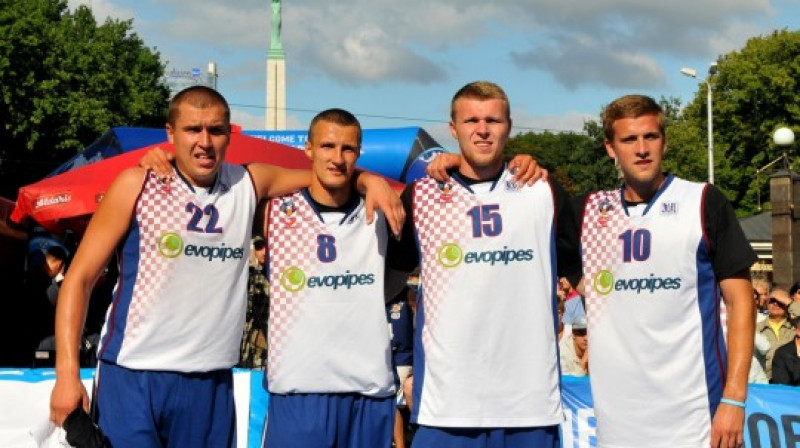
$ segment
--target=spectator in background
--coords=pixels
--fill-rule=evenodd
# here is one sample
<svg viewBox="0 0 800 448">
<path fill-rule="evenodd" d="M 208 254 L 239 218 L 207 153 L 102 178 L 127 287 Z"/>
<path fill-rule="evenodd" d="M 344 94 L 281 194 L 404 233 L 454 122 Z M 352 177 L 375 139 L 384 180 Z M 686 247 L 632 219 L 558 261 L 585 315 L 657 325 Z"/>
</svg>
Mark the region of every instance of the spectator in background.
<svg viewBox="0 0 800 448">
<path fill-rule="evenodd" d="M 760 322 L 765 319 L 768 314 L 767 305 L 768 300 L 771 290 L 771 286 L 769 282 L 762 278 L 752 279 L 752 284 L 754 292 L 754 298 L 756 302 L 757 316 L 757 322 Z"/>
<path fill-rule="evenodd" d="M 792 301 L 788 293 L 784 288 L 776 287 L 772 289 L 767 305 L 769 313 L 768 317 L 756 325 L 756 333 L 762 334 L 769 340 L 770 348 L 766 355 L 765 372 L 768 378 L 772 379 L 772 364 L 775 351 L 781 346 L 793 340 L 794 339 L 795 329 L 788 317 L 788 308 Z"/>
<path fill-rule="evenodd" d="M 588 355 L 588 345 L 587 326 L 585 320 L 580 320 L 573 323 L 571 327 L 571 333 L 563 337 L 559 343 L 561 372 L 563 375 L 580 376 L 585 376 L 589 374 Z"/>
<path fill-rule="evenodd" d="M 258 368 L 264 366 L 267 350 L 266 338 L 269 300 L 269 285 L 265 270 L 266 262 L 266 243 L 263 237 L 258 235 L 252 238 L 251 245 L 252 250 L 249 269 L 248 286 L 248 302 L 244 333 L 242 339 L 239 366 L 247 368 Z"/>
<path fill-rule="evenodd" d="M 568 326 L 578 322 L 586 320 L 586 316 L 583 298 L 576 289 L 572 287 L 567 279 L 563 277 L 559 279 L 559 284 L 564 294 L 564 305 L 565 303 L 563 319 L 564 324 Z"/>
<path fill-rule="evenodd" d="M 25 338 L 26 352 L 32 361 L 32 365 L 38 367 L 50 367 L 54 365 L 53 353 L 55 349 L 54 331 L 55 321 L 55 309 L 60 285 L 65 273 L 68 256 L 68 252 L 63 246 L 54 244 L 43 250 L 35 252 L 29 257 L 25 280 L 25 295 L 26 305 L 25 320 L 29 322 L 27 328 L 31 337 Z"/>
<path fill-rule="evenodd" d="M 411 375 L 413 356 L 413 313 L 409 304 L 409 298 L 417 294 L 407 284 L 398 295 L 387 304 L 386 311 L 389 324 L 391 340 L 392 361 L 395 372 L 395 381 L 397 388 L 397 408 L 394 427 L 393 438 L 395 448 L 403 448 L 407 446 L 405 436 L 407 424 L 408 408 L 405 392 L 402 386 Z"/>
<path fill-rule="evenodd" d="M 769 383 L 769 379 L 766 374 L 765 370 L 766 362 L 766 356 L 770 349 L 770 343 L 764 334 L 756 332 L 754 335 L 754 351 L 748 376 L 748 383 L 757 384 L 764 384 Z"/>
<path fill-rule="evenodd" d="M 800 386 L 800 326 L 796 325 L 800 322 L 795 322 L 795 328 L 794 339 L 788 343 L 778 348 L 775 352 L 773 360 L 772 379 L 772 384 L 781 384 L 795 386 Z"/>
<path fill-rule="evenodd" d="M 408 291 L 408 305 L 412 315 L 412 323 L 416 324 L 417 312 L 417 300 L 420 282 L 419 269 L 415 269 L 408 277 L 407 283 Z M 413 396 L 412 392 L 413 386 L 413 369 L 407 378 L 400 383 L 402 388 L 407 407 L 410 413 L 413 409 Z"/>
<path fill-rule="evenodd" d="M 563 319 L 565 308 L 564 302 L 563 298 L 559 295 L 557 303 L 558 321 L 557 320 L 558 327 L 558 331 L 557 338 L 559 342 L 565 337 L 565 333 L 570 333 L 564 330 L 568 330 L 564 324 Z"/>
<path fill-rule="evenodd" d="M 789 314 L 792 319 L 796 319 L 800 317 L 800 282 L 795 282 L 791 287 L 789 291 L 789 295 L 793 302 L 794 306 L 790 303 L 788 310 Z M 795 321 L 795 325 L 799 324 Z"/>
</svg>

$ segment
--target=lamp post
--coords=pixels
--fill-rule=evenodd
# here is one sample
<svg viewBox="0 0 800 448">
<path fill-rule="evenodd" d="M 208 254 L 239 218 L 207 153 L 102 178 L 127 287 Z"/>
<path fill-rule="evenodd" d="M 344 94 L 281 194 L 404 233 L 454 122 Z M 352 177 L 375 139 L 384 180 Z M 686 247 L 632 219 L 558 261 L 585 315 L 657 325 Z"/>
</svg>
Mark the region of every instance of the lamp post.
<svg viewBox="0 0 800 448">
<path fill-rule="evenodd" d="M 707 122 L 708 144 L 708 181 L 710 184 L 714 184 L 714 166 L 713 143 L 713 119 L 712 96 L 711 77 L 717 73 L 717 65 L 715 61 L 709 65 L 708 76 L 705 81 L 707 88 Z M 692 68 L 682 68 L 680 71 L 683 75 L 688 76 L 693 78 L 697 78 L 697 71 Z"/>
</svg>

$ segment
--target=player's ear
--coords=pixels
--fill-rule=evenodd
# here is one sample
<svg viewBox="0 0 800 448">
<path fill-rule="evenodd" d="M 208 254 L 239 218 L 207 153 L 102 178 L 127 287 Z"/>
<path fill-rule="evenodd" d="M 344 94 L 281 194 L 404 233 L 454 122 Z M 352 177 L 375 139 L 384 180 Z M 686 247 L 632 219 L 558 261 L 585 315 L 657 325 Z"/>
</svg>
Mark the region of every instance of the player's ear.
<svg viewBox="0 0 800 448">
<path fill-rule="evenodd" d="M 612 142 L 608 140 L 604 140 L 604 145 L 608 155 L 611 159 L 616 159 L 616 155 L 614 147 Z"/>
<path fill-rule="evenodd" d="M 305 143 L 305 147 L 304 151 L 307 157 L 311 160 L 313 159 L 313 150 L 311 142 L 307 139 Z"/>
</svg>

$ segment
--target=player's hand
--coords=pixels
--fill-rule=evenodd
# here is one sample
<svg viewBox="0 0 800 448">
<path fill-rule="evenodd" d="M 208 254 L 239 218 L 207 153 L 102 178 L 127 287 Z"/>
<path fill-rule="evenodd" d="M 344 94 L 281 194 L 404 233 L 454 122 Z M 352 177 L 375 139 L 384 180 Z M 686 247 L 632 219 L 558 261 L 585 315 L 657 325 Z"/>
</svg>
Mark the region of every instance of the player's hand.
<svg viewBox="0 0 800 448">
<path fill-rule="evenodd" d="M 167 183 L 171 181 L 173 172 L 172 167 L 172 162 L 175 156 L 171 153 L 166 151 L 160 147 L 155 147 L 147 152 L 139 161 L 139 166 L 148 170 L 152 170 L 157 177 Z"/>
<path fill-rule="evenodd" d="M 741 447 L 744 441 L 743 428 L 745 416 L 745 409 L 737 406 L 720 403 L 712 421 L 711 436 L 711 448 L 732 448 Z"/>
<path fill-rule="evenodd" d="M 426 167 L 426 173 L 431 177 L 440 182 L 446 181 L 450 177 L 448 171 L 459 166 L 461 162 L 461 156 L 458 154 L 444 152 L 436 155 L 429 163 Z"/>
<path fill-rule="evenodd" d="M 531 155 L 525 154 L 519 154 L 514 156 L 508 165 L 509 170 L 514 176 L 514 181 L 519 184 L 533 185 L 537 181 L 541 179 L 546 180 L 548 176 L 548 171 L 540 166 L 536 160 Z"/>
<path fill-rule="evenodd" d="M 82 407 L 85 411 L 89 412 L 89 399 L 88 394 L 83 384 L 78 377 L 68 379 L 57 376 L 55 384 L 51 393 L 50 408 L 50 420 L 56 425 L 61 427 L 67 416 L 78 407 Z"/>
<path fill-rule="evenodd" d="M 405 218 L 405 213 L 402 202 L 397 192 L 394 191 L 387 181 L 380 176 L 372 173 L 363 172 L 358 178 L 358 182 L 362 183 L 366 190 L 365 199 L 367 218 L 367 223 L 371 224 L 374 219 L 374 209 L 382 210 L 391 230 L 396 238 L 400 237 Z"/>
</svg>

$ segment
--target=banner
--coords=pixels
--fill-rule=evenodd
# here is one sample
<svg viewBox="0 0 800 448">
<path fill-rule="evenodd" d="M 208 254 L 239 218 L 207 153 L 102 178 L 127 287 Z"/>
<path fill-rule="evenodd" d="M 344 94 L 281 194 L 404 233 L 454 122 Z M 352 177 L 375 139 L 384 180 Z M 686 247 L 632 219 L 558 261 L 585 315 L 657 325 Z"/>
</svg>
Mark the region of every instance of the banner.
<svg viewBox="0 0 800 448">
<path fill-rule="evenodd" d="M 748 388 L 744 439 L 746 448 L 800 448 L 800 387 L 794 387 L 778 385 L 750 384 Z M 564 376 L 562 380 L 563 400 L 565 411 L 565 420 L 562 424 L 562 446 L 566 448 L 584 448 L 596 446 L 596 422 L 588 377 L 576 377 Z"/>
<path fill-rule="evenodd" d="M 53 369 L 0 369 L 0 438 L 0 448 L 66 448 L 63 431 L 54 427 L 49 421 L 49 398 L 55 379 Z M 748 392 L 745 428 L 745 446 L 751 448 L 800 448 L 800 387 L 750 384 Z M 237 441 L 239 448 L 259 448 L 269 399 L 262 386 L 263 375 L 261 371 L 234 369 L 234 384 L 237 418 Z M 562 424 L 562 448 L 587 448 L 596 446 L 596 424 L 588 377 L 581 378 L 564 376 L 562 382 L 565 419 Z M 82 369 L 81 377 L 89 392 L 94 371 L 90 369 Z"/>
</svg>

